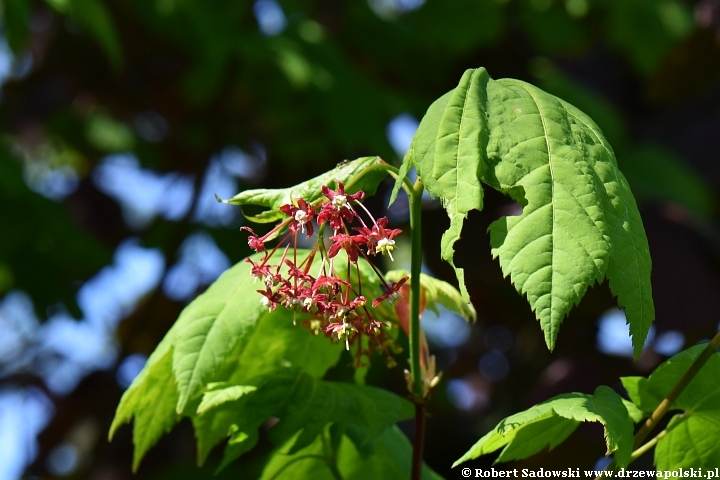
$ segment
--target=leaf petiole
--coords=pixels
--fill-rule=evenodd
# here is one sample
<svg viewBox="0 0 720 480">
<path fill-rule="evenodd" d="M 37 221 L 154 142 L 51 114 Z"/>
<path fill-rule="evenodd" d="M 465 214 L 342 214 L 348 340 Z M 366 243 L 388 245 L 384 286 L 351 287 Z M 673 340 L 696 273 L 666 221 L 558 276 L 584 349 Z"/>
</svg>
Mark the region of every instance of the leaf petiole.
<svg viewBox="0 0 720 480">
<path fill-rule="evenodd" d="M 690 413 L 686 412 L 681 415 L 677 417 L 679 419 L 673 423 L 659 433 L 652 439 L 646 443 L 635 450 L 631 455 L 631 462 L 634 461 L 656 445 L 660 439 L 661 439 L 665 436 L 672 430 L 690 417 Z"/>
</svg>

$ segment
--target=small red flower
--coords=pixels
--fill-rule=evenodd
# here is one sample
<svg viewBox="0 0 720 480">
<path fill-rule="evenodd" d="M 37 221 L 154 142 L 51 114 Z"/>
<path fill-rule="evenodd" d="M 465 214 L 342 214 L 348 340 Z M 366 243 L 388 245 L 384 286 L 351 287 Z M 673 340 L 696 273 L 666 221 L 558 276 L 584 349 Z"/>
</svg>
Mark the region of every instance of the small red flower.
<svg viewBox="0 0 720 480">
<path fill-rule="evenodd" d="M 261 303 L 267 307 L 271 312 L 275 309 L 278 303 L 282 301 L 280 294 L 273 292 L 268 286 L 265 290 L 257 290 L 257 292 L 264 296 L 261 300 Z"/>
<path fill-rule="evenodd" d="M 274 277 L 270 270 L 273 266 L 262 263 L 257 264 L 249 257 L 244 260 L 252 265 L 251 271 L 251 275 L 254 280 L 255 281 L 259 279 L 263 280 L 266 284 L 268 282 L 268 278 Z"/>
<path fill-rule="evenodd" d="M 338 190 L 334 191 L 325 186 L 322 187 L 322 194 L 330 200 L 323 204 L 321 211 L 318 216 L 318 224 L 329 222 L 333 230 L 337 231 L 343 229 L 343 220 L 351 222 L 356 214 L 349 202 L 352 201 L 358 201 L 364 198 L 364 192 L 359 191 L 354 194 L 345 194 L 344 185 L 338 181 Z"/>
<path fill-rule="evenodd" d="M 345 192 L 343 183 L 338 180 L 338 190 L 334 191 L 325 186 L 322 187 L 322 192 L 336 208 L 340 208 L 343 206 L 350 207 L 349 202 L 362 200 L 364 197 L 364 191 L 359 191 L 354 194 L 346 194 Z"/>
<path fill-rule="evenodd" d="M 284 205 L 280 207 L 280 210 L 287 215 L 293 218 L 288 228 L 294 232 L 301 231 L 304 233 L 307 227 L 307 238 L 309 238 L 313 233 L 312 219 L 314 218 L 315 214 L 313 207 L 301 198 L 296 199 L 298 205 L 297 207 L 291 204 Z"/>
<path fill-rule="evenodd" d="M 240 230 L 244 230 L 250 233 L 248 240 L 248 244 L 250 248 L 257 252 L 265 251 L 264 241 L 263 238 L 258 237 L 252 229 L 248 227 L 241 227 Z"/>
<path fill-rule="evenodd" d="M 403 231 L 399 229 L 386 229 L 388 222 L 387 217 L 381 217 L 371 229 L 365 227 L 355 228 L 366 240 L 366 243 L 369 253 L 374 255 L 378 252 L 389 255 L 394 261 L 391 253 L 395 246 L 395 242 L 393 238 Z"/>
</svg>

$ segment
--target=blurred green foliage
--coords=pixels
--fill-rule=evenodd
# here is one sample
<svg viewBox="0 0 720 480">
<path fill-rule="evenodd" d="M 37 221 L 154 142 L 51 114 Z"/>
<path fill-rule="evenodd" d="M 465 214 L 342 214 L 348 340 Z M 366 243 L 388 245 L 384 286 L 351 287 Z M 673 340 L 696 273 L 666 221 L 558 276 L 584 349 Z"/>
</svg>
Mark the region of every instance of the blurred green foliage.
<svg viewBox="0 0 720 480">
<path fill-rule="evenodd" d="M 649 208 L 670 204 L 683 212 L 669 228 L 666 220 L 651 221 L 648 233 L 654 265 L 698 265 L 693 275 L 710 287 L 718 283 L 716 269 L 697 244 L 717 246 L 718 137 L 720 54 L 716 38 L 720 20 L 710 0 L 432 0 L 412 2 L 399 0 L 270 2 L 281 10 L 280 27 L 263 33 L 261 7 L 270 1 L 215 0 L 4 0 L 1 4 L 2 39 L 9 47 L 0 103 L 0 295 L 15 289 L 29 292 L 41 321 L 60 306 L 81 318 L 75 295 L 80 286 L 112 261 L 112 251 L 127 237 L 139 237 L 142 246 L 160 248 L 169 267 L 176 261 L 181 244 L 192 232 L 207 231 L 233 263 L 250 253 L 235 228 L 205 223 L 190 211 L 178 219 L 156 218 L 141 228 L 127 224 L 119 203 L 98 189 L 94 173 L 108 153 L 132 152 L 147 171 L 193 175 L 196 207 L 209 161 L 231 145 L 262 161 L 255 174 L 237 179 L 239 189 L 285 187 L 322 173 L 344 159 L 376 154 L 393 163 L 399 162 L 385 131 L 389 120 L 404 112 L 419 119 L 433 100 L 454 87 L 465 68 L 484 66 L 494 78 L 511 77 L 529 81 L 577 106 L 597 121 L 611 144 L 636 196 Z M 483 321 L 500 323 L 516 330 L 524 351 L 511 356 L 514 379 L 485 388 L 492 400 L 484 417 L 461 417 L 442 394 L 436 397 L 438 430 L 454 440 L 429 442 L 428 463 L 440 473 L 499 417 L 525 407 L 521 398 L 550 388 L 540 378 L 552 359 L 534 348 L 543 340 L 516 327 L 529 320 L 525 305 L 499 273 L 497 263 L 459 247 L 457 262 L 468 267 L 469 291 L 481 319 L 475 332 L 482 332 Z M 40 456 L 30 472 L 45 475 L 45 458 L 75 424 L 91 413 L 107 428 L 120 394 L 112 372 L 91 378 L 79 391 L 56 401 L 64 419 L 54 421 L 40 439 Z M 123 354 L 152 351 L 183 307 L 158 290 L 146 296 L 119 327 L 118 338 Z M 658 326 L 695 329 L 690 338 L 715 320 L 713 298 L 694 311 L 696 284 L 672 284 L 673 274 L 653 279 L 658 298 Z M 560 338 L 558 354 L 577 362 L 594 340 L 593 321 L 609 303 L 598 288 L 584 309 L 574 314 L 588 317 Z M 89 475 L 115 463 L 123 473 L 131 463 L 130 442 L 119 438 L 111 447 L 96 439 L 90 448 L 91 455 L 77 475 Z M 161 443 L 139 474 L 152 478 L 175 461 L 186 461 L 183 431 Z M 487 197 L 488 207 L 462 234 L 485 236 L 485 227 L 507 207 L 506 199 Z M 52 196 L 41 186 L 47 172 L 65 172 L 79 181 L 69 194 Z M 445 378 L 475 375 L 479 352 L 468 348 L 458 353 Z M 425 244 L 428 266 L 450 282 L 453 275 L 439 261 L 437 228 L 429 227 Z M 689 257 L 665 264 L 661 253 L 684 250 Z M 705 319 L 678 325 L 686 308 Z M 107 406 L 88 407 L 87 398 L 104 398 Z M 371 370 L 369 376 L 377 385 L 391 380 Z M 428 224 L 446 221 L 428 209 Z M 42 380 L 28 375 L 20 383 L 42 385 Z M 680 301 L 663 294 L 684 291 Z M 594 375 L 610 375 L 611 363 Z M 384 208 L 379 199 L 370 208 Z"/>
</svg>

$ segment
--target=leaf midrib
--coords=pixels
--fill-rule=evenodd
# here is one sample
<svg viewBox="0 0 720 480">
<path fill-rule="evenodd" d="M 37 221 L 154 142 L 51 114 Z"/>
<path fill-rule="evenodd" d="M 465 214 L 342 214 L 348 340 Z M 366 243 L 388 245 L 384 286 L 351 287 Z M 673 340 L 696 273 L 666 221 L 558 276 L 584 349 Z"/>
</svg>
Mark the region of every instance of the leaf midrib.
<svg viewBox="0 0 720 480">
<path fill-rule="evenodd" d="M 555 181 L 553 167 L 553 157 L 549 140 L 548 132 L 544 115 L 537 100 L 530 90 L 521 83 L 509 82 L 523 89 L 530 97 L 534 103 L 541 121 L 547 151 L 548 163 L 551 179 L 551 208 L 552 212 L 551 247 L 551 266 L 553 273 L 551 277 L 551 317 L 550 326 L 553 339 L 557 333 L 557 328 L 553 328 L 552 313 L 554 310 L 553 294 L 552 292 L 554 283 L 555 261 L 555 230 L 556 226 L 555 185 Z"/>
</svg>

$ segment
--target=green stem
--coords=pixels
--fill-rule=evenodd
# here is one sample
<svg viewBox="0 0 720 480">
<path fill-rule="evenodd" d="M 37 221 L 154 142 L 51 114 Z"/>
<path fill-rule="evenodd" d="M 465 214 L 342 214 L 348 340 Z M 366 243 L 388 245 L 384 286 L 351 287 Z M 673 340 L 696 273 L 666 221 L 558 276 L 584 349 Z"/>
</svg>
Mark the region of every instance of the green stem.
<svg viewBox="0 0 720 480">
<path fill-rule="evenodd" d="M 686 387 L 711 356 L 720 346 L 720 332 L 719 330 L 713 338 L 673 388 L 648 418 L 643 426 L 635 435 L 634 446 L 637 448 L 665 414 Z"/>
<path fill-rule="evenodd" d="M 672 425 L 663 430 L 657 435 L 652 439 L 632 452 L 630 462 L 634 461 L 656 445 L 658 441 L 668 434 L 670 431 L 689 418 L 690 415 L 687 413 L 683 413 L 679 418 L 679 420 Z"/>
<path fill-rule="evenodd" d="M 399 175 L 399 169 L 387 163 L 383 162 L 383 163 L 373 165 L 365 168 L 352 178 L 345 186 L 346 191 L 349 191 L 354 185 L 358 181 L 365 175 L 376 170 L 386 170 L 393 178 L 397 179 Z M 405 190 L 409 197 L 412 196 L 412 192 L 413 186 L 409 179 L 406 176 L 403 180 L 403 189 Z"/>
<path fill-rule="evenodd" d="M 412 384 L 413 389 L 412 394 L 416 409 L 415 422 L 415 438 L 413 448 L 412 473 L 412 480 L 420 480 L 422 463 L 424 439 L 425 405 L 421 364 L 420 321 L 419 323 L 421 285 L 420 281 L 422 260 L 421 233 L 421 205 L 423 185 L 419 176 L 413 187 L 410 197 L 410 214 L 412 242 L 411 247 L 411 283 L 409 333 L 409 347 Z"/>
<path fill-rule="evenodd" d="M 419 322 L 421 285 L 420 281 L 422 261 L 421 232 L 421 199 L 423 191 L 422 180 L 418 177 L 413 188 L 410 205 L 411 239 L 411 270 L 410 274 L 411 282 L 409 338 L 409 347 L 413 392 L 417 400 L 423 400 L 423 382 L 421 369 L 420 334 L 420 326 Z"/>
</svg>

